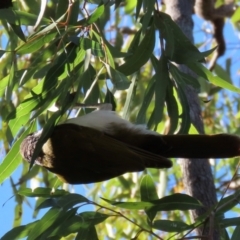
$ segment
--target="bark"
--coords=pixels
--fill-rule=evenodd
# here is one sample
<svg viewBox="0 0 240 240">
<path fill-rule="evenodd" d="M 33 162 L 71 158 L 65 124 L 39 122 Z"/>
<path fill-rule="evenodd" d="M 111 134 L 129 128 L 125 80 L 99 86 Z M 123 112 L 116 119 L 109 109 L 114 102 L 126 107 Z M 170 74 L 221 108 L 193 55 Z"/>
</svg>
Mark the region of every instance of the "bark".
<svg viewBox="0 0 240 240">
<path fill-rule="evenodd" d="M 184 159 L 182 162 L 183 180 L 185 188 L 187 193 L 196 198 L 202 202 L 205 208 L 191 211 L 191 215 L 193 220 L 201 215 L 212 206 L 217 202 L 216 194 L 213 177 L 208 159 L 199 159 L 199 161 L 194 160 L 190 159 Z M 178 25 L 189 39 L 193 41 L 192 31 L 193 27 L 192 14 L 194 6 L 194 0 L 169 0 L 165 1 L 167 12 Z M 203 124 L 201 116 L 201 110 L 197 93 L 195 91 L 190 85 L 185 89 L 185 93 L 189 103 L 191 120 L 193 124 L 199 132 L 199 133 L 204 134 L 204 129 Z M 212 227 L 208 228 L 197 228 L 197 235 L 201 235 L 208 236 L 207 240 L 208 239 L 212 239 L 216 240 L 220 239 L 218 231 Z M 180 69 L 186 73 L 191 74 L 189 70 L 184 66 L 179 66 Z"/>
</svg>

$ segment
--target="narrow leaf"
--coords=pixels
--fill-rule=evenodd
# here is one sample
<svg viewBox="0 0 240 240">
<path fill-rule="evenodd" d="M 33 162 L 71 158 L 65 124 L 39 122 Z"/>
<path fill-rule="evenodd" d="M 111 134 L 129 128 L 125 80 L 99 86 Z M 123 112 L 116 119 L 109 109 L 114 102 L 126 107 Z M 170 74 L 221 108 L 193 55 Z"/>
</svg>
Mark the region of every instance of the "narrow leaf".
<svg viewBox="0 0 240 240">
<path fill-rule="evenodd" d="M 99 239 L 97 235 L 97 233 L 95 227 L 91 225 L 88 225 L 84 224 L 87 226 L 83 227 L 82 224 L 79 228 L 78 233 L 75 239 L 76 240 L 89 240 L 89 239 L 93 240 L 97 240 Z"/>
<path fill-rule="evenodd" d="M 40 235 L 44 233 L 50 228 L 53 230 L 54 230 L 57 224 L 60 224 L 59 220 L 59 217 L 64 215 L 62 210 L 58 208 L 51 208 L 42 218 L 42 219 L 37 222 L 37 223 L 32 229 L 28 236 L 28 240 L 33 240 L 37 239 Z M 58 218 L 58 221 L 55 220 L 57 220 Z"/>
<path fill-rule="evenodd" d="M 149 25 L 149 23 L 152 17 L 152 14 L 154 10 L 155 0 L 148 0 L 146 1 L 144 0 L 145 4 L 143 5 L 145 6 L 144 9 L 144 13 L 143 18 L 141 22 L 142 22 L 142 29 L 143 33 L 144 33 Z"/>
<path fill-rule="evenodd" d="M 231 240 L 238 240 L 240 235 L 240 226 L 237 226 L 234 231 L 232 236 Z"/>
<path fill-rule="evenodd" d="M 161 12 L 155 11 L 154 18 L 154 22 L 156 26 L 159 30 L 161 34 L 166 41 L 166 54 L 167 56 L 170 60 L 180 64 L 185 64 L 192 61 L 203 61 L 204 59 L 205 54 L 202 54 L 192 43 L 182 31 L 179 27 L 171 18 L 168 14 Z"/>
<path fill-rule="evenodd" d="M 168 130 L 168 134 L 174 134 L 176 130 L 178 125 L 179 115 L 178 105 L 174 95 L 173 88 L 173 84 L 170 82 L 169 82 L 166 94 L 166 100 L 167 110 L 170 120 L 170 125 Z"/>
<path fill-rule="evenodd" d="M 29 234 L 32 229 L 34 228 L 38 221 L 36 221 L 29 224 L 20 226 L 14 228 L 8 232 L 3 236 L 2 236 L 1 240 L 18 239 L 26 238 Z"/>
<path fill-rule="evenodd" d="M 87 24 L 91 24 L 97 21 L 97 19 L 101 17 L 104 12 L 104 5 L 100 5 L 90 16 L 87 20 Z"/>
<path fill-rule="evenodd" d="M 105 201 L 111 204 L 112 205 L 122 208 L 127 209 L 143 210 L 148 207 L 151 207 L 155 205 L 149 202 L 120 202 L 104 199 L 106 198 L 101 198 Z"/>
<path fill-rule="evenodd" d="M 85 202 L 86 203 L 90 202 L 89 201 L 88 199 L 81 195 L 77 194 L 68 194 L 62 197 L 57 200 L 57 203 L 60 207 L 68 209 L 73 207 L 77 204 Z"/>
<path fill-rule="evenodd" d="M 149 82 L 146 90 L 145 91 L 145 92 L 141 107 L 138 113 L 136 120 L 136 124 L 145 124 L 146 122 L 146 115 L 147 109 L 149 106 L 153 98 L 155 89 L 155 82 L 156 76 L 154 75 Z"/>
<path fill-rule="evenodd" d="M 28 188 L 23 188 L 18 191 L 18 195 L 19 194 L 23 196 L 32 197 L 46 197 L 44 198 L 51 197 L 60 197 L 68 194 L 70 193 L 64 190 L 59 189 L 55 189 L 39 187 L 34 189 Z"/>
<path fill-rule="evenodd" d="M 158 196 L 155 185 L 152 179 L 149 175 L 146 175 L 142 178 L 140 187 L 141 201 L 149 201 L 158 199 Z M 152 222 L 155 217 L 157 213 L 157 211 L 154 211 L 150 208 L 146 208 L 145 211 L 147 215 L 149 220 Z"/>
<path fill-rule="evenodd" d="M 104 221 L 109 217 L 112 215 L 110 215 L 104 214 L 99 212 L 87 211 L 85 212 L 83 212 L 78 215 L 79 216 L 86 222 L 88 222 L 94 225 L 98 224 Z"/>
<path fill-rule="evenodd" d="M 37 15 L 21 11 L 19 11 L 11 9 L 0 9 L 0 19 L 3 20 L 7 20 L 7 22 L 20 25 L 31 25 L 33 26 L 36 22 L 38 17 Z M 49 24 L 50 20 L 46 19 L 47 18 L 42 18 L 41 20 L 41 24 Z"/>
<path fill-rule="evenodd" d="M 10 23 L 11 26 L 14 32 L 22 41 L 26 42 L 26 39 L 24 34 L 22 30 L 20 25 L 15 25 L 17 24 Z"/>
<path fill-rule="evenodd" d="M 183 84 L 179 84 L 177 89 L 178 95 L 180 99 L 182 107 L 182 112 L 181 117 L 182 121 L 181 122 L 181 126 L 177 134 L 187 134 L 190 128 L 191 124 L 190 112 L 188 100 L 185 93 L 186 86 Z"/>
<path fill-rule="evenodd" d="M 187 225 L 186 223 L 178 221 L 162 220 L 155 220 L 153 224 L 153 228 L 163 231 L 168 232 L 180 232 L 184 231 L 188 229 L 191 229 L 192 227 L 191 225 Z"/>
<path fill-rule="evenodd" d="M 158 197 L 157 193 L 156 188 L 152 179 L 149 175 L 144 175 L 144 176 L 141 181 L 140 187 L 141 201 L 145 201 L 146 202 L 150 200 L 154 200 L 158 199 Z"/>
<path fill-rule="evenodd" d="M 29 126 L 29 127 L 22 135 L 13 145 L 0 166 L 0 184 L 8 178 L 15 170 L 18 167 L 22 160 L 22 158 L 19 152 L 20 145 L 23 140 L 35 127 L 35 123 L 34 123 Z"/>
<path fill-rule="evenodd" d="M 240 226 L 240 217 L 235 217 L 231 218 L 226 218 L 222 219 L 219 223 L 221 224 L 221 226 L 225 228 L 233 226 Z"/>
<path fill-rule="evenodd" d="M 122 73 L 117 70 L 113 69 L 113 68 L 106 64 L 105 64 L 107 71 L 110 77 L 112 82 L 117 90 L 123 90 L 128 89 L 131 83 L 130 82 L 128 78 Z"/>
<path fill-rule="evenodd" d="M 161 211 L 166 210 L 164 211 L 179 210 L 185 210 L 196 209 L 202 206 L 202 204 L 196 199 L 188 195 L 184 194 L 176 193 L 178 194 L 173 194 L 169 196 L 164 197 L 158 200 L 150 201 L 156 206 L 152 207 L 156 210 Z"/>
<path fill-rule="evenodd" d="M 150 31 L 147 31 L 143 39 L 140 44 L 137 48 L 134 53 L 131 57 L 127 58 L 126 62 L 120 66 L 119 66 L 117 70 L 123 73 L 128 76 L 129 75 L 139 70 L 149 59 L 154 49 L 155 43 L 155 30 L 153 25 L 152 25 L 149 30 Z"/>
<path fill-rule="evenodd" d="M 20 46 L 16 49 L 17 54 L 24 54 L 36 52 L 38 50 L 47 43 L 49 43 L 51 40 L 51 44 L 52 44 L 58 40 L 60 38 L 56 37 L 57 33 L 55 32 L 52 33 L 48 33 L 42 36 L 37 37 L 35 36 L 29 39 L 28 40 L 28 41 Z"/>
<path fill-rule="evenodd" d="M 206 68 L 200 63 L 196 62 L 190 62 L 186 65 L 190 68 L 198 75 L 202 77 L 207 80 L 208 80 L 213 84 L 220 87 L 227 89 L 234 92 L 240 93 L 240 88 L 238 88 L 232 85 L 232 84 L 217 76 L 214 76 L 213 73 Z"/>
<path fill-rule="evenodd" d="M 161 121 L 162 120 L 165 103 L 167 88 L 170 80 L 168 70 L 168 64 L 167 60 L 162 53 L 160 60 L 156 62 L 156 67 L 154 64 L 154 66 L 156 73 L 155 93 L 155 104 L 154 121 L 156 127 Z"/>
</svg>

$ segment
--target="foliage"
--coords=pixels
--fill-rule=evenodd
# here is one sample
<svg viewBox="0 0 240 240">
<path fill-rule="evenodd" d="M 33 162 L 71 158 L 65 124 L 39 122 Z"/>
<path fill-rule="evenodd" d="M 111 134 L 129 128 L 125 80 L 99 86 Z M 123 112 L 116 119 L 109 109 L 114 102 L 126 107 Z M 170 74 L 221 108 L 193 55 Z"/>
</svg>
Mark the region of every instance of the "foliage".
<svg viewBox="0 0 240 240">
<path fill-rule="evenodd" d="M 2 123 L 1 136 L 6 156 L 0 167 L 0 184 L 7 180 L 22 162 L 19 153 L 19 147 L 22 140 L 27 134 L 43 127 L 43 134 L 35 154 L 41 147 L 54 125 L 65 120 L 69 115 L 74 116 L 89 112 L 89 109 L 74 110 L 74 104 L 81 102 L 90 104 L 110 102 L 123 117 L 140 124 L 146 124 L 150 128 L 166 134 L 187 133 L 192 130 L 188 103 L 183 89 L 189 84 L 198 92 L 207 92 L 213 99 L 204 112 L 204 120 L 208 129 L 213 133 L 218 132 L 221 125 L 222 108 L 228 108 L 231 120 L 224 126 L 226 131 L 232 127 L 236 129 L 237 123 L 231 110 L 231 101 L 225 96 L 227 102 L 219 105 L 216 117 L 216 103 L 219 97 L 218 93 L 222 87 L 240 94 L 240 89 L 233 85 L 230 80 L 223 80 L 230 76 L 229 71 L 217 66 L 214 74 L 201 64 L 215 49 L 201 52 L 186 37 L 166 13 L 160 11 L 154 0 L 122 1 L 80 1 L 41 1 L 41 8 L 36 1 L 25 0 L 14 3 L 13 8 L 0 9 L 0 18 L 2 22 L 2 32 L 7 38 L 6 44 L 2 43 L 1 58 L 0 102 Z M 145 239 L 149 236 L 158 239 L 173 237 L 183 238 L 199 225 L 204 225 L 209 217 L 213 219 L 206 224 L 214 224 L 222 230 L 223 236 L 227 236 L 226 227 L 237 226 L 232 238 L 236 237 L 240 227 L 239 218 L 223 218 L 224 214 L 236 206 L 239 199 L 239 190 L 221 199 L 217 205 L 203 216 L 191 224 L 187 210 L 202 206 L 197 200 L 184 194 L 175 193 L 181 191 L 181 183 L 177 164 L 168 172 L 152 170 L 142 178 L 141 184 L 136 180 L 141 178 L 142 174 L 128 174 L 104 183 L 91 185 L 89 192 L 91 199 L 63 190 L 65 186 L 52 174 L 36 166 L 29 171 L 27 165 L 23 162 L 23 174 L 17 185 L 12 183 L 18 205 L 21 206 L 27 197 L 38 197 L 35 211 L 48 208 L 42 218 L 28 224 L 19 226 L 22 222 L 15 223 L 16 227 L 4 235 L 1 239 L 18 239 L 26 237 L 30 239 L 59 239 L 63 237 L 70 239 L 99 239 L 108 234 L 108 238 Z M 196 78 L 186 74 L 177 69 L 176 64 L 184 64 L 196 73 Z M 38 178 L 44 188 L 28 189 L 27 182 L 33 178 Z M 230 160 L 221 160 L 214 167 L 216 172 L 227 163 L 233 175 L 235 169 Z M 121 25 L 121 15 L 126 16 L 134 28 L 130 29 Z M 165 197 L 167 180 L 174 182 L 174 187 L 168 188 L 169 196 Z M 81 211 L 84 205 L 94 205 L 94 211 Z M 51 111 L 53 105 L 59 106 L 56 112 Z M 235 23 L 239 20 L 235 14 L 233 18 Z M 223 192 L 223 187 L 219 185 L 219 192 Z M 220 183 L 220 177 L 216 177 L 216 182 Z M 161 182 L 157 184 L 160 176 Z"/>
</svg>

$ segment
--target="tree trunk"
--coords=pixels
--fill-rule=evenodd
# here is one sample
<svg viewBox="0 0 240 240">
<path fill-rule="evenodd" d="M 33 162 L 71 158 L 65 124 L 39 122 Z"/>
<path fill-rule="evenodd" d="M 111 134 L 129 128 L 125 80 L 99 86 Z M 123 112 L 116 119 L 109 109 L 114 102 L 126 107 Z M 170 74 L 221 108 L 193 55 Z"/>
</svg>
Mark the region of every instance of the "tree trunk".
<svg viewBox="0 0 240 240">
<path fill-rule="evenodd" d="M 199 159 L 199 161 L 194 160 L 190 159 L 184 159 L 182 162 L 183 182 L 187 193 L 201 201 L 205 207 L 200 209 L 191 211 L 191 215 L 193 220 L 201 215 L 212 206 L 217 202 L 215 187 L 210 165 L 208 159 Z M 193 27 L 192 15 L 194 4 L 194 0 L 166 0 L 165 3 L 167 8 L 167 12 L 178 25 L 182 30 L 185 35 L 192 41 L 193 41 L 192 31 Z M 199 133 L 204 134 L 204 129 L 202 120 L 201 115 L 201 110 L 197 93 L 195 91 L 190 85 L 185 90 L 186 97 L 187 97 L 190 108 L 190 115 L 192 124 L 195 126 Z M 213 229 L 207 228 L 199 228 L 196 230 L 198 235 L 208 236 L 207 240 L 208 239 L 212 239 L 216 240 L 220 239 L 218 231 L 212 228 Z M 184 66 L 179 66 L 180 69 L 186 73 L 191 74 L 189 70 Z"/>
</svg>

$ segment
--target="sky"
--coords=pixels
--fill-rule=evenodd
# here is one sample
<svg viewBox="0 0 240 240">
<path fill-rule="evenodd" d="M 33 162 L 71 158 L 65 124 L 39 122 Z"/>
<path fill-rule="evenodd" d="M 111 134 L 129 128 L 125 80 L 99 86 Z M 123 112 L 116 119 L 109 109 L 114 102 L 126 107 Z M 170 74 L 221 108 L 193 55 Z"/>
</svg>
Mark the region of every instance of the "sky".
<svg viewBox="0 0 240 240">
<path fill-rule="evenodd" d="M 0 237 L 12 228 L 13 221 L 14 215 L 14 208 L 16 204 L 14 199 L 11 185 L 9 180 L 6 180 L 0 187 Z M 230 22 L 227 21 L 224 28 L 224 35 L 226 40 L 227 48 L 226 54 L 217 61 L 223 68 L 227 57 L 233 57 L 233 62 L 231 70 L 234 84 L 239 87 L 239 78 L 238 71 L 239 67 L 238 63 L 240 54 L 239 55 L 240 44 L 238 35 L 234 33 L 234 29 Z M 211 38 L 211 36 L 207 34 L 203 34 L 201 30 L 205 22 L 195 15 L 193 18 L 194 22 L 194 32 L 195 42 L 197 43 L 205 41 L 207 39 Z M 34 199 L 28 198 L 30 205 L 25 202 L 23 206 L 23 215 L 22 224 L 26 224 L 32 221 L 32 216 L 34 205 Z M 12 176 L 14 182 L 18 181 L 19 176 L 21 176 L 22 166 L 19 166 Z M 85 195 L 85 190 L 84 186 L 80 185 L 73 188 L 73 190 L 78 193 Z M 39 213 L 39 218 L 43 215 L 45 211 Z M 88 207 L 82 210 L 89 210 L 92 209 Z M 0 157 L 4 157 L 2 153 L 0 153 Z M 230 90 L 228 94 L 232 94 Z M 209 50 L 207 49 L 199 49 L 202 50 Z M 0 163 L 2 160 L 0 158 Z"/>
</svg>

